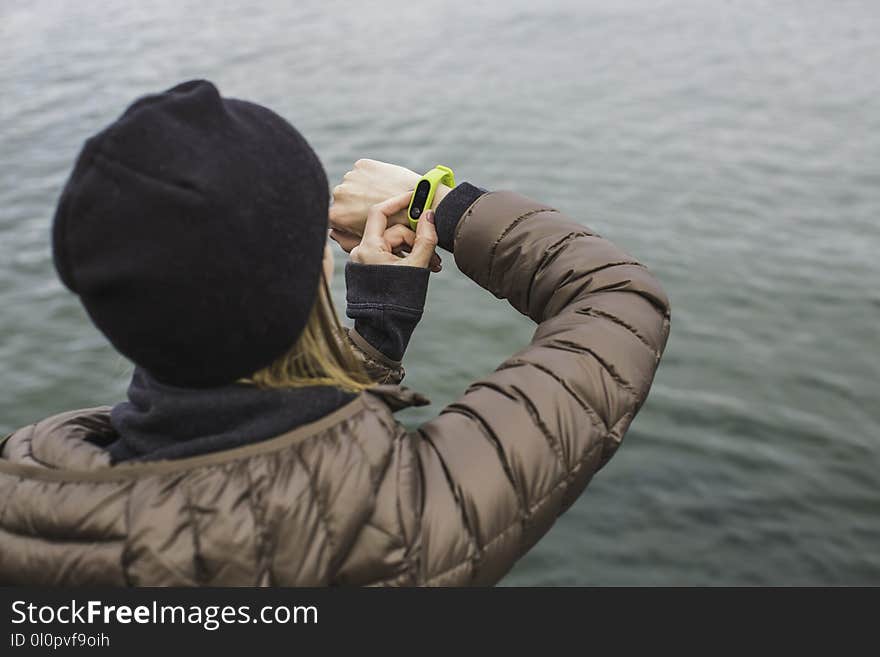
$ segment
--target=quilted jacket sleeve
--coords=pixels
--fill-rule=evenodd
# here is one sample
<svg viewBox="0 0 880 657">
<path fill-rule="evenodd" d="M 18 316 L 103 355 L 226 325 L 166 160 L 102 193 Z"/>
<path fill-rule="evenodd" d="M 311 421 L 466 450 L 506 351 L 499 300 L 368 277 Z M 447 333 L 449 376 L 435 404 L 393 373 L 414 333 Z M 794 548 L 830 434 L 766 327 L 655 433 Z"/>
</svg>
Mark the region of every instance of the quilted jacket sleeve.
<svg viewBox="0 0 880 657">
<path fill-rule="evenodd" d="M 419 584 L 494 584 L 552 525 L 556 517 L 578 497 L 596 471 L 612 456 L 648 393 L 669 332 L 669 304 L 663 289 L 645 267 L 614 245 L 555 210 L 512 192 L 493 192 L 480 197 L 463 216 L 456 229 L 454 256 L 464 274 L 539 324 L 530 344 L 500 365 L 496 371 L 471 385 L 462 397 L 413 434 L 412 451 L 418 485 L 416 552 Z"/>
<path fill-rule="evenodd" d="M 401 382 L 406 374 L 401 362 L 390 359 L 375 348 L 361 336 L 352 327 L 343 327 L 344 337 L 354 357 L 361 365 L 372 380 L 379 384 L 397 384 Z"/>
</svg>

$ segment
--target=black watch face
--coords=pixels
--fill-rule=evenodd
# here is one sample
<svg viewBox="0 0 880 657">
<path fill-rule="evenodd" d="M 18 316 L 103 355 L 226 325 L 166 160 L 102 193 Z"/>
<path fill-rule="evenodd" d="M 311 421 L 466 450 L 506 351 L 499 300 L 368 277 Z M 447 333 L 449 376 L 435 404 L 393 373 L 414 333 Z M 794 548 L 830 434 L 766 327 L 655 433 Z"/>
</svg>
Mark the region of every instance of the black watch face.
<svg viewBox="0 0 880 657">
<path fill-rule="evenodd" d="M 418 184 L 414 192 L 412 203 L 411 203 L 409 215 L 411 219 L 418 220 L 421 215 L 424 211 L 430 189 L 430 182 L 426 180 L 421 180 Z"/>
</svg>

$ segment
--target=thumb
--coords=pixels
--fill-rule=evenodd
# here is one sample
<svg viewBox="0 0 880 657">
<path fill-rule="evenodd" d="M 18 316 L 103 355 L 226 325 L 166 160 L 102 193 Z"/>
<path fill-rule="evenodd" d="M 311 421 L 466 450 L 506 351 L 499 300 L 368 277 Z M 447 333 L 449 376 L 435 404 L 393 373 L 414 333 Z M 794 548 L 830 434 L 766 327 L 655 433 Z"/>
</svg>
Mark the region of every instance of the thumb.
<svg viewBox="0 0 880 657">
<path fill-rule="evenodd" d="M 435 218 L 433 210 L 427 210 L 417 224 L 416 234 L 412 249 L 406 260 L 409 265 L 426 268 L 429 267 L 436 246 L 438 242 L 438 238 L 434 221 Z"/>
</svg>

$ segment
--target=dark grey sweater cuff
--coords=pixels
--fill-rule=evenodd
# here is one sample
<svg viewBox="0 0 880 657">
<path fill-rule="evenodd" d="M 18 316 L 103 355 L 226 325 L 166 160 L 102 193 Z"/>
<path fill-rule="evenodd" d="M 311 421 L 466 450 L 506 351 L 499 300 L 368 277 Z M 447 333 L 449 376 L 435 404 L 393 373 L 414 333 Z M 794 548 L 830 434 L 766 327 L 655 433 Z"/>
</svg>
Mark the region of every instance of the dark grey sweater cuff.
<svg viewBox="0 0 880 657">
<path fill-rule="evenodd" d="M 435 224 L 438 236 L 438 242 L 439 246 L 449 251 L 454 252 L 455 231 L 460 220 L 469 207 L 481 196 L 488 191 L 465 182 L 460 184 L 450 191 L 437 207 L 435 213 Z"/>
<path fill-rule="evenodd" d="M 425 268 L 397 265 L 366 265 L 348 261 L 345 268 L 346 286 L 347 316 L 355 321 L 355 331 L 375 348 L 391 360 L 398 361 L 402 359 L 411 336 L 422 315 L 428 286 L 429 270 Z"/>
</svg>

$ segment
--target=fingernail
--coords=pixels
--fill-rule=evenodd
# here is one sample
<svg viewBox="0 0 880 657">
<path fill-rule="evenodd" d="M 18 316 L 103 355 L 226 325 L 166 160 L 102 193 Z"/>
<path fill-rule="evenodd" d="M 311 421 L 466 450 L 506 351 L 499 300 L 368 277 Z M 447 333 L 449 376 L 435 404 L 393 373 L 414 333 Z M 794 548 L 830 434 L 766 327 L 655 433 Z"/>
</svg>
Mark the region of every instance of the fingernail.
<svg viewBox="0 0 880 657">
<path fill-rule="evenodd" d="M 433 224 L 435 222 L 434 211 L 430 209 L 426 211 L 425 216 L 428 222 Z"/>
</svg>

